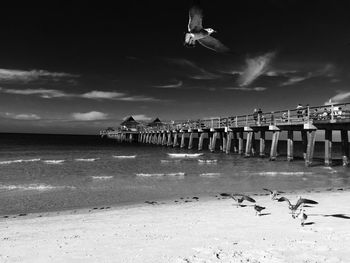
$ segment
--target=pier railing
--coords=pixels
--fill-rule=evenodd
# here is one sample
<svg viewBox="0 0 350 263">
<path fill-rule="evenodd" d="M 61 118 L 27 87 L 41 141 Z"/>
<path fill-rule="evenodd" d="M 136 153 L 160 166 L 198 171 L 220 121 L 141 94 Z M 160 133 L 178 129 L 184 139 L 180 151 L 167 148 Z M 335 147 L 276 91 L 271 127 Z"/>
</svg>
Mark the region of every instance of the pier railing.
<svg viewBox="0 0 350 263">
<path fill-rule="evenodd" d="M 167 122 L 150 127 L 145 125 L 141 125 L 135 129 L 129 130 L 133 132 L 157 132 L 167 130 L 173 131 L 177 130 L 206 129 L 233 128 L 263 126 L 297 125 L 310 124 L 317 122 L 337 122 L 350 119 L 350 103 L 339 103 L 341 104 L 326 105 L 310 107 L 309 106 L 292 109 L 282 110 L 270 112 L 256 113 L 244 115 L 193 120 L 180 120 Z M 109 131 L 101 131 L 100 135 L 129 131 L 124 129 L 118 129 L 113 132 Z"/>
</svg>

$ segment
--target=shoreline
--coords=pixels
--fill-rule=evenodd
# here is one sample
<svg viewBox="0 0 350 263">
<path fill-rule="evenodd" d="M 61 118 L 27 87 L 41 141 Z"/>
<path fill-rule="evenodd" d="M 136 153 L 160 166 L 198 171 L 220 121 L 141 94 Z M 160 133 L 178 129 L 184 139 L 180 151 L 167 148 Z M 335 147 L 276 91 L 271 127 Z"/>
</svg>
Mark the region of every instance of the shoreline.
<svg viewBox="0 0 350 263">
<path fill-rule="evenodd" d="M 123 209 L 143 207 L 144 206 L 150 205 L 149 202 L 155 202 L 155 204 L 160 205 L 176 203 L 176 201 L 180 201 L 189 197 L 199 197 L 202 201 L 206 201 L 211 200 L 221 193 L 215 193 L 217 194 L 212 194 L 202 195 L 198 194 L 191 195 L 184 197 L 170 197 L 168 198 L 147 200 L 136 202 L 130 201 L 116 204 L 98 205 L 86 207 L 81 207 L 64 209 L 60 209 L 30 212 L 24 213 L 18 212 L 20 213 L 6 214 L 0 215 L 0 222 L 3 220 L 31 218 L 42 217 L 48 217 L 65 214 L 65 215 L 72 214 L 87 214 L 92 212 Z M 343 192 L 350 191 L 350 186 L 348 187 L 324 187 L 308 189 L 298 190 L 283 190 L 285 195 L 290 195 L 295 194 L 295 195 L 315 193 Z M 262 190 L 260 191 L 248 192 L 244 192 L 244 194 L 253 196 L 267 196 L 269 195 L 266 191 Z"/>
</svg>

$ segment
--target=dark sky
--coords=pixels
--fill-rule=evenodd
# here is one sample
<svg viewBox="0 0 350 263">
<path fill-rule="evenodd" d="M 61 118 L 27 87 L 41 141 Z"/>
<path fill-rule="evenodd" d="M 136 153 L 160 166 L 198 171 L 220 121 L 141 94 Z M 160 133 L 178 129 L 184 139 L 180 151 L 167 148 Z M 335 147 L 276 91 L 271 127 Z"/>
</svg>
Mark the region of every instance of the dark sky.
<svg viewBox="0 0 350 263">
<path fill-rule="evenodd" d="M 218 31 L 213 35 L 232 50 L 234 54 L 220 54 L 198 45 L 194 48 L 183 47 L 184 34 L 187 30 L 189 0 L 161 1 L 148 1 L 119 1 L 112 5 L 103 2 L 92 5 L 83 2 L 72 4 L 55 3 L 2 6 L 0 13 L 0 132 L 83 133 L 95 133 L 108 126 L 116 126 L 125 116 L 134 115 L 136 119 L 147 120 L 158 117 L 163 120 L 197 119 L 203 117 L 231 116 L 249 113 L 257 107 L 267 111 L 294 108 L 298 103 L 316 105 L 322 105 L 330 99 L 334 102 L 350 101 L 350 1 L 284 0 L 200 1 L 204 12 L 204 26 L 213 28 Z"/>
</svg>

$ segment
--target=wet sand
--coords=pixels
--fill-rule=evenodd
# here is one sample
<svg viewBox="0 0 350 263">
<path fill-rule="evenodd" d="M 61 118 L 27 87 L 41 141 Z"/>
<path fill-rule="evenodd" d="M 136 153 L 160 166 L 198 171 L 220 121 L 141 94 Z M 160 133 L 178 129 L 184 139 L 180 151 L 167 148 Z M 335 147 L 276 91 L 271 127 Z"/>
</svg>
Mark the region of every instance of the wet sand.
<svg viewBox="0 0 350 263">
<path fill-rule="evenodd" d="M 350 191 L 333 189 L 329 191 L 282 194 L 295 202 L 299 195 L 320 202 L 313 207 L 305 207 L 305 212 L 308 216 L 305 227 L 301 226 L 299 219 L 293 219 L 285 202 L 275 202 L 265 195 L 252 195 L 258 204 L 266 207 L 261 216 L 256 216 L 255 211 L 249 203 L 244 207 L 236 207 L 233 199 L 224 199 L 219 196 L 205 199 L 191 196 L 165 202 L 149 200 L 142 205 L 115 208 L 105 207 L 97 207 L 86 210 L 79 210 L 41 214 L 24 214 L 0 219 L 0 262 L 349 262 L 350 254 Z"/>
</svg>

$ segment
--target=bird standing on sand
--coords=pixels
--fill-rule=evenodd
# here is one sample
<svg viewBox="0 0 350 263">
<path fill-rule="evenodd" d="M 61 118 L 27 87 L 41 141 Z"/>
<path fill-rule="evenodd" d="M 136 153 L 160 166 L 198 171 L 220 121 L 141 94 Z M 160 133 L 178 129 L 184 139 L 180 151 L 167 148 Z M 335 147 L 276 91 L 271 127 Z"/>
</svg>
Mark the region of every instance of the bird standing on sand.
<svg viewBox="0 0 350 263">
<path fill-rule="evenodd" d="M 246 195 L 242 194 L 231 194 L 223 193 L 219 195 L 223 196 L 230 197 L 236 201 L 237 203 L 237 207 L 241 205 L 242 204 L 244 200 L 254 203 L 257 202 L 254 199 Z"/>
<path fill-rule="evenodd" d="M 258 205 L 254 205 L 254 208 L 256 212 L 257 213 L 255 214 L 260 216 L 261 215 L 261 211 L 267 208 L 265 207 L 263 207 Z"/>
<path fill-rule="evenodd" d="M 305 211 L 304 210 L 300 211 L 300 212 L 297 216 L 301 221 L 301 226 L 304 226 L 305 224 L 306 219 L 307 221 L 308 216 L 304 213 Z"/>
<path fill-rule="evenodd" d="M 266 188 L 263 188 L 263 190 L 270 192 L 270 196 L 272 200 L 276 200 L 278 195 L 282 193 L 285 193 L 280 191 L 275 190 L 271 190 Z"/>
<path fill-rule="evenodd" d="M 278 199 L 278 203 L 279 202 L 285 201 L 288 202 L 288 206 L 292 213 L 292 217 L 295 218 L 295 213 L 298 208 L 302 209 L 304 204 L 317 204 L 319 203 L 313 200 L 307 199 L 305 199 L 300 197 L 295 205 L 291 204 L 290 200 L 285 197 L 282 197 Z"/>
<path fill-rule="evenodd" d="M 199 5 L 199 0 L 194 1 L 194 5 L 190 8 L 189 12 L 188 33 L 185 34 L 185 45 L 189 47 L 194 47 L 197 41 L 202 45 L 207 48 L 213 50 L 217 52 L 228 52 L 230 48 L 228 48 L 215 38 L 210 35 L 216 32 L 213 28 L 203 28 L 202 24 L 203 16 L 203 12 Z"/>
</svg>

